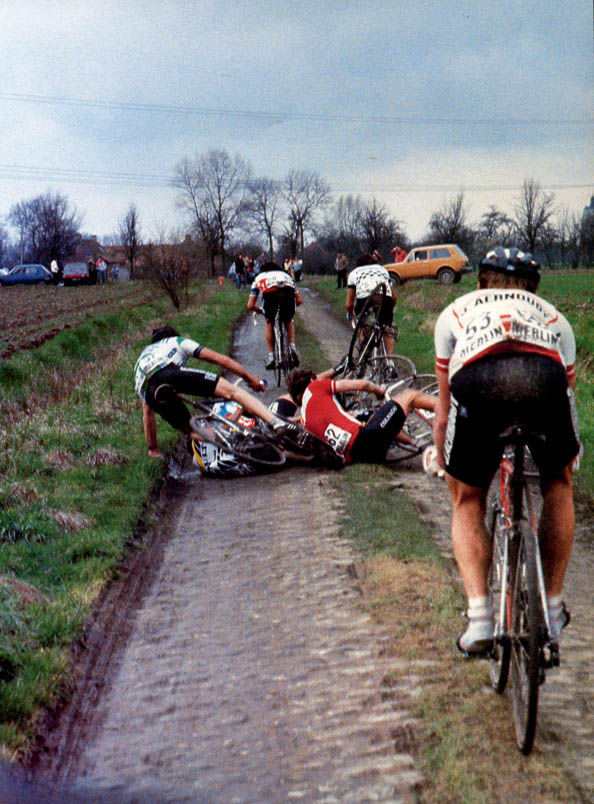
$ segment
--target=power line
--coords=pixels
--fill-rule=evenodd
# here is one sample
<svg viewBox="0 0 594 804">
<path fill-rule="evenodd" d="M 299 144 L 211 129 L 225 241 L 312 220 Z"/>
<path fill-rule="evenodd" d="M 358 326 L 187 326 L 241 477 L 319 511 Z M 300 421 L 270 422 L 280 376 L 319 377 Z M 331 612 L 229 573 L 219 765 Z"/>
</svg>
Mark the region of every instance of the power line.
<svg viewBox="0 0 594 804">
<path fill-rule="evenodd" d="M 64 168 L 20 165 L 14 164 L 0 164 L 0 180 L 28 180 L 71 183 L 92 183 L 98 185 L 155 187 L 172 187 L 171 176 L 151 172 L 141 173 L 118 171 L 95 170 L 79 168 Z M 521 185 L 491 184 L 474 184 L 465 186 L 463 182 L 455 185 L 441 184 L 410 184 L 394 183 L 350 185 L 341 183 L 333 186 L 333 192 L 350 193 L 367 192 L 371 193 L 406 192 L 458 192 L 461 188 L 466 192 L 511 191 L 521 190 Z M 567 183 L 541 184 L 543 190 L 591 189 L 594 183 L 587 184 Z M 279 180 L 274 183 L 281 187 L 283 182 Z"/>
<path fill-rule="evenodd" d="M 198 106 L 187 106 L 168 104 L 107 101 L 99 99 L 71 98 L 64 96 L 49 96 L 26 93 L 0 92 L 0 100 L 42 104 L 113 110 L 184 115 L 215 116 L 238 118 L 243 117 L 275 121 L 281 123 L 286 119 L 327 122 L 354 122 L 429 126 L 466 125 L 548 125 L 592 126 L 594 120 L 586 118 L 556 118 L 488 117 L 482 118 L 460 117 L 453 118 L 445 117 L 402 116 L 339 114 L 316 112 L 247 110 L 243 109 L 226 109 Z"/>
</svg>

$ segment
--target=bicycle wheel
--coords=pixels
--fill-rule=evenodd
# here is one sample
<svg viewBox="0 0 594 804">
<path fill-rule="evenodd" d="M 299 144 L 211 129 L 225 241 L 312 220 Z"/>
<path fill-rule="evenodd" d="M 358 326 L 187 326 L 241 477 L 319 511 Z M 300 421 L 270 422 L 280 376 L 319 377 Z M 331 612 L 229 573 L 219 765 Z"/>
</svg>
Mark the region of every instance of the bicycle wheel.
<svg viewBox="0 0 594 804">
<path fill-rule="evenodd" d="M 272 441 L 270 437 L 255 430 L 244 429 L 235 424 L 225 425 L 213 417 L 203 416 L 193 416 L 190 422 L 191 430 L 202 440 L 206 441 L 223 450 L 230 453 L 243 460 L 266 467 L 278 467 L 283 465 L 286 461 L 285 453 Z"/>
<path fill-rule="evenodd" d="M 385 346 L 382 339 L 381 346 L 378 343 L 378 355 L 369 357 L 369 364 L 374 381 L 381 385 L 387 385 L 407 378 L 411 378 L 411 384 L 416 372 L 416 366 L 412 360 L 402 355 L 389 355 L 385 354 Z"/>
<path fill-rule="evenodd" d="M 527 525 L 523 523 L 518 546 L 512 592 L 511 631 L 510 637 L 512 694 L 516 741 L 521 752 L 526 755 L 532 750 L 536 730 L 540 675 L 541 671 L 540 664 L 541 618 L 539 601 L 536 560 L 536 547 L 533 535 Z"/>
<path fill-rule="evenodd" d="M 492 654 L 489 660 L 489 673 L 493 688 L 500 694 L 505 690 L 508 681 L 511 649 L 508 634 L 509 573 L 506 558 L 506 535 L 499 497 L 499 493 L 490 503 L 488 511 L 486 525 L 493 547 L 493 554 L 488 583 L 493 602 L 496 620 L 494 645 Z"/>
<path fill-rule="evenodd" d="M 368 361 L 373 355 L 373 350 L 377 342 L 377 328 L 380 326 L 377 321 L 378 305 L 372 294 L 367 300 L 358 317 L 349 346 L 348 357 L 348 365 L 349 371 L 354 378 L 362 378 L 368 369 Z"/>
<path fill-rule="evenodd" d="M 284 336 L 284 328 L 277 317 L 274 328 L 274 336 L 275 340 L 274 347 L 274 372 L 277 383 L 277 387 L 281 387 L 283 376 Z"/>
</svg>

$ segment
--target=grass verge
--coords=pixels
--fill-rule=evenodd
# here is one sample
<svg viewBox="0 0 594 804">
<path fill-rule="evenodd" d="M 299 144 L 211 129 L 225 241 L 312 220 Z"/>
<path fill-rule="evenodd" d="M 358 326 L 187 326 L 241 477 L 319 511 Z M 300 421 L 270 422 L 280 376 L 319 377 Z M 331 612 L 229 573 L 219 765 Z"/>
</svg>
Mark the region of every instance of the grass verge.
<svg viewBox="0 0 594 804">
<path fill-rule="evenodd" d="M 2 364 L 2 418 L 0 424 L 0 742 L 3 757 L 11 758 L 28 753 L 34 734 L 37 714 L 57 701 L 67 687 L 70 672 L 69 647 L 81 634 L 93 602 L 134 539 L 145 503 L 165 471 L 162 462 L 147 459 L 141 423 L 140 404 L 133 390 L 133 366 L 152 329 L 165 318 L 184 333 L 222 353 L 230 349 L 234 321 L 245 306 L 245 296 L 230 288 L 214 292 L 201 304 L 208 290 L 197 288 L 197 305 L 180 315 L 172 315 L 165 301 L 102 316 L 62 332 L 39 348 L 19 355 Z M 177 432 L 160 421 L 160 445 L 166 454 L 180 441 Z"/>
</svg>

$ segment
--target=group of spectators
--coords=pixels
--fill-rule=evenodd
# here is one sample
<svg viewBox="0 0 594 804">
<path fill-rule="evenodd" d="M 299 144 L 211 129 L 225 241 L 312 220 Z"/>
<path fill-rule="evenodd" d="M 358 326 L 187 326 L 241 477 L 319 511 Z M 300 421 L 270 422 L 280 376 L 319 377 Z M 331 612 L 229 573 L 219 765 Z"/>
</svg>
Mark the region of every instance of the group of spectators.
<svg viewBox="0 0 594 804">
<path fill-rule="evenodd" d="M 229 278 L 235 281 L 237 289 L 248 288 L 267 262 L 266 254 L 263 251 L 255 260 L 240 253 L 236 256 L 231 265 L 228 272 Z M 286 258 L 283 264 L 283 270 L 290 275 L 293 280 L 297 282 L 301 281 L 303 270 L 303 264 L 301 259 L 291 258 Z"/>
</svg>

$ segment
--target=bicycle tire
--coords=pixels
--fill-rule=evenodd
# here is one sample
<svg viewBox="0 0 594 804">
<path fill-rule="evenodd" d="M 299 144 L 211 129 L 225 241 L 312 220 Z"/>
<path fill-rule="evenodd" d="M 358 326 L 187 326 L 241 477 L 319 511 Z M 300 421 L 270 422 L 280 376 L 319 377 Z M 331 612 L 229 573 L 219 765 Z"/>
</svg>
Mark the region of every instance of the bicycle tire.
<svg viewBox="0 0 594 804">
<path fill-rule="evenodd" d="M 498 623 L 499 627 L 496 631 L 493 650 L 489 660 L 489 673 L 492 685 L 497 693 L 502 694 L 506 688 L 509 676 L 511 649 L 507 625 L 509 621 L 509 565 L 505 563 L 506 534 L 503 523 L 503 517 L 499 492 L 491 502 L 488 512 L 486 525 L 493 547 L 493 556 L 488 580 L 488 584 L 493 603 L 497 623 L 501 611 L 502 595 L 506 598 L 503 610 L 504 621 Z"/>
<path fill-rule="evenodd" d="M 536 732 L 540 677 L 540 643 L 541 625 L 536 560 L 536 547 L 533 536 L 526 523 L 522 523 L 522 532 L 519 541 L 512 601 L 511 664 L 512 695 L 515 731 L 517 744 L 523 755 L 528 755 L 532 749 Z"/>
<path fill-rule="evenodd" d="M 277 316 L 274 328 L 274 373 L 277 384 L 277 387 L 281 387 L 283 376 L 283 342 L 284 338 L 283 333 L 283 328 Z"/>
<path fill-rule="evenodd" d="M 377 311 L 378 306 L 375 294 L 371 294 L 366 301 L 357 319 L 350 342 L 348 354 L 348 367 L 352 377 L 359 378 L 364 376 L 367 369 L 367 360 L 371 357 L 376 340 Z"/>
<path fill-rule="evenodd" d="M 204 440 L 240 459 L 265 467 L 279 467 L 285 464 L 287 455 L 266 434 L 262 434 L 257 431 L 240 428 L 236 425 L 225 432 L 217 420 L 204 415 L 191 417 L 190 425 L 193 431 Z"/>
<path fill-rule="evenodd" d="M 369 357 L 369 364 L 374 381 L 381 385 L 385 385 L 406 379 L 411 378 L 411 385 L 416 372 L 416 367 L 413 361 L 409 358 L 403 355 L 395 354 L 389 355 L 385 353 Z M 385 351 L 385 346 L 382 339 L 380 348 L 378 343 L 378 351 Z"/>
</svg>

